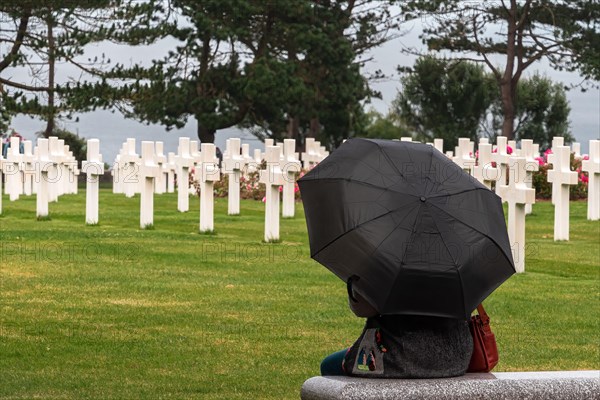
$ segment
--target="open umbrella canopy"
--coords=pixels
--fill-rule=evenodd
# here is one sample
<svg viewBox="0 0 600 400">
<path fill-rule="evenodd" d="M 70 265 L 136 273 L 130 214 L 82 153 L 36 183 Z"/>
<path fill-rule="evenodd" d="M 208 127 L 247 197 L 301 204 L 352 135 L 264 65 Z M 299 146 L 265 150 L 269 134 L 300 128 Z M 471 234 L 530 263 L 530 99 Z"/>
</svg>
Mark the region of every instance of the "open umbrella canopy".
<svg viewBox="0 0 600 400">
<path fill-rule="evenodd" d="M 350 139 L 298 181 L 305 211 L 312 257 L 345 281 L 354 276 L 354 287 L 382 314 L 410 314 L 457 318 L 468 318 L 477 305 L 515 272 L 501 201 L 498 196 L 474 179 L 432 146 L 419 143 L 362 139 Z"/>
</svg>

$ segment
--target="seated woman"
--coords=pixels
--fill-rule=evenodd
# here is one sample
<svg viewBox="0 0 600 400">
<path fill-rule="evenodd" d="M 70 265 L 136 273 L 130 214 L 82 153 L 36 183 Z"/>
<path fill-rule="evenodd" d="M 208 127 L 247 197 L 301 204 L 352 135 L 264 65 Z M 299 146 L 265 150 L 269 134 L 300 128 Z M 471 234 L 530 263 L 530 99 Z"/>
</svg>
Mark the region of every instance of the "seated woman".
<svg viewBox="0 0 600 400">
<path fill-rule="evenodd" d="M 357 316 L 367 318 L 362 334 L 350 348 L 332 354 L 324 359 L 321 365 L 321 375 L 343 375 L 376 378 L 440 378 L 464 375 L 468 368 L 473 348 L 473 342 L 467 321 L 447 318 L 412 315 L 378 315 L 377 311 L 349 284 L 349 306 Z"/>
</svg>

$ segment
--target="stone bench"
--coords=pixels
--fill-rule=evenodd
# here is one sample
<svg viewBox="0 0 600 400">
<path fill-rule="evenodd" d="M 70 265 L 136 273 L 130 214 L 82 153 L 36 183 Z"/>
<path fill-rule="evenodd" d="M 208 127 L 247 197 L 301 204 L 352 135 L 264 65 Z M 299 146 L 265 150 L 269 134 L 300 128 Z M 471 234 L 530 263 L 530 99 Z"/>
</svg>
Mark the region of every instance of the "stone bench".
<svg viewBox="0 0 600 400">
<path fill-rule="evenodd" d="M 301 400 L 335 400 L 339 399 L 356 400 L 367 400 L 371 399 L 384 400 L 402 400 L 406 399 L 417 400 L 457 400 L 474 399 L 497 400 L 520 399 L 543 400 L 549 399 L 580 400 L 600 399 L 600 371 L 559 371 L 557 372 L 523 372 L 477 373 L 455 378 L 433 379 L 369 379 L 345 377 L 314 377 L 307 380 L 303 385 L 301 392 Z"/>
</svg>

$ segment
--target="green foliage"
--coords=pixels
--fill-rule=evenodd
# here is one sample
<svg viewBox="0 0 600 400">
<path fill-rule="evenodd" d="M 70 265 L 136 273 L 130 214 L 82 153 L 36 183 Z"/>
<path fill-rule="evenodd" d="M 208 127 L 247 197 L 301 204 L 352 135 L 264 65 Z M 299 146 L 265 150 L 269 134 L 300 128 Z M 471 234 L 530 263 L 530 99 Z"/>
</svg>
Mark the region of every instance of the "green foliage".
<svg viewBox="0 0 600 400">
<path fill-rule="evenodd" d="M 566 1 L 534 0 L 503 2 L 491 1 L 483 2 L 454 0 L 446 1 L 409 0 L 396 2 L 410 18 L 423 18 L 426 22 L 421 39 L 432 51 L 449 51 L 470 59 L 475 59 L 488 67 L 501 93 L 502 123 L 502 134 L 510 139 L 515 138 L 514 120 L 517 107 L 517 85 L 526 69 L 539 60 L 545 59 L 557 70 L 577 71 L 587 80 L 600 81 L 600 59 L 597 54 L 600 41 L 600 2 L 584 0 Z M 504 65 L 497 66 L 498 55 L 504 58 Z"/>
<path fill-rule="evenodd" d="M 452 150 L 459 137 L 468 137 L 475 142 L 479 136 L 487 136 L 493 139 L 501 132 L 505 117 L 501 96 L 492 74 L 485 73 L 482 67 L 470 62 L 441 59 L 429 56 L 419 58 L 410 72 L 405 74 L 401 80 L 402 88 L 393 104 L 392 113 L 396 119 L 403 121 L 423 141 L 431 141 L 435 138 L 443 138 L 448 150 Z M 554 136 L 563 136 L 568 144 L 575 139 L 570 134 L 568 121 L 570 110 L 563 86 L 553 82 L 547 77 L 536 74 L 528 78 L 519 79 L 516 92 L 515 125 L 514 138 L 518 140 L 526 138 L 531 139 L 540 144 L 541 152 L 549 147 Z"/>
<path fill-rule="evenodd" d="M 378 139 L 399 139 L 403 137 L 411 136 L 409 129 L 400 121 L 396 114 L 390 113 L 385 116 L 374 110 L 372 110 L 365 114 L 365 128 L 354 136 Z"/>
<path fill-rule="evenodd" d="M 461 61 L 457 62 L 431 57 L 420 57 L 416 62 L 411 73 L 405 75 L 401 80 L 402 88 L 393 104 L 393 112 L 409 126 L 416 134 L 419 140 L 432 142 L 434 138 L 443 138 L 446 146 L 454 146 L 458 137 L 466 137 L 476 140 L 480 128 L 480 124 L 485 117 L 495 92 L 482 68 L 469 62 Z M 449 147 L 445 150 L 454 150 Z"/>
</svg>

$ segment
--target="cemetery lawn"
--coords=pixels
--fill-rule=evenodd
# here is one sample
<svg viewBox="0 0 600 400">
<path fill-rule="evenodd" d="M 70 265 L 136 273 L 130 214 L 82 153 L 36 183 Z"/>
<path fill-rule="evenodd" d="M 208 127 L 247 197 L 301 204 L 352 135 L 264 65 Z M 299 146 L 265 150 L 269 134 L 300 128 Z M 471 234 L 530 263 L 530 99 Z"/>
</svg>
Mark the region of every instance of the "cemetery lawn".
<svg viewBox="0 0 600 400">
<path fill-rule="evenodd" d="M 66 195 L 50 205 L 51 220 L 36 221 L 34 196 L 10 203 L 4 195 L 4 214 L 0 218 L 0 399 L 159 399 L 297 399 L 304 380 L 319 373 L 320 360 L 329 353 L 349 346 L 359 335 L 363 324 L 347 308 L 345 285 L 309 257 L 308 241 L 301 203 L 294 219 L 281 219 L 281 244 L 262 244 L 264 203 L 242 200 L 240 216 L 226 216 L 226 199 L 215 199 L 215 234 L 199 234 L 197 198 L 190 199 L 191 212 L 176 213 L 176 194 L 155 196 L 155 217 L 153 230 L 139 230 L 139 197 L 129 199 L 102 188 L 100 196 L 100 225 L 84 225 L 85 195 Z M 599 369 L 600 317 L 600 223 L 586 221 L 586 202 L 571 202 L 571 241 L 553 242 L 553 206 L 548 201 L 534 205 L 534 214 L 528 217 L 526 273 L 511 278 L 485 302 L 497 339 L 501 359 L 496 371 Z"/>
</svg>

